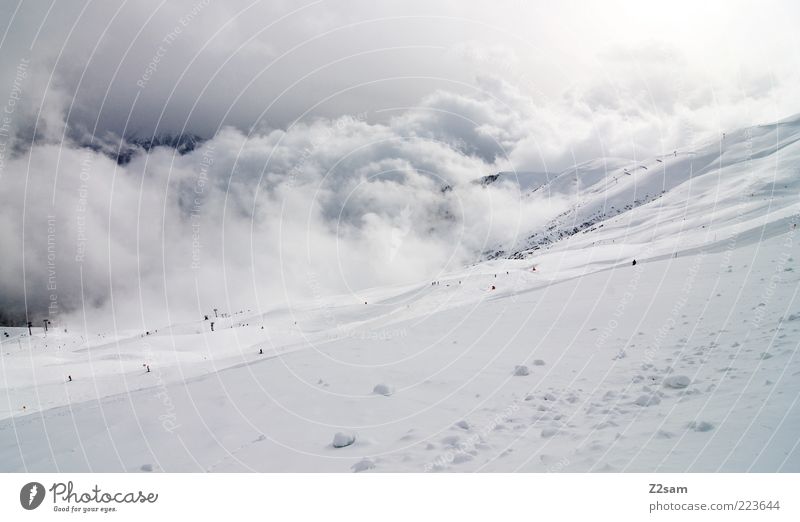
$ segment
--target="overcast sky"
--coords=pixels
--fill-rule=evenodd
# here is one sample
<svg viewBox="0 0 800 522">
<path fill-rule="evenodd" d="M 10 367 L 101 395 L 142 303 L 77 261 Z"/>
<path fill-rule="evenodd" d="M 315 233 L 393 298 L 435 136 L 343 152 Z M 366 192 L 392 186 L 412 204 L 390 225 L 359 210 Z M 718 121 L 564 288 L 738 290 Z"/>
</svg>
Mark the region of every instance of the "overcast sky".
<svg viewBox="0 0 800 522">
<path fill-rule="evenodd" d="M 140 134 L 187 130 L 209 137 L 226 123 L 244 129 L 285 127 L 296 119 L 367 112 L 370 119 L 378 119 L 397 108 L 415 105 L 436 89 L 463 93 L 486 88 L 479 78 L 490 75 L 507 81 L 533 104 L 545 126 L 565 112 L 584 120 L 603 119 L 603 111 L 616 111 L 635 128 L 643 121 L 669 135 L 678 119 L 700 131 L 773 119 L 799 111 L 797 86 L 799 5 L 795 2 L 503 2 L 437 1 L 267 2 L 201 0 L 116 2 L 17 2 L 10 0 L 0 3 L 3 36 L 0 59 L 6 86 L 20 60 L 29 58 L 38 78 L 27 94 L 35 108 L 46 91 L 52 107 L 69 113 L 68 123 L 77 130 Z M 703 126 L 684 111 L 702 114 Z"/>
<path fill-rule="evenodd" d="M 485 249 L 510 244 L 565 207 L 563 201 L 524 203 L 517 192 L 474 189 L 468 181 L 503 169 L 556 172 L 598 157 L 644 158 L 719 137 L 727 130 L 774 121 L 800 112 L 799 5 L 795 2 L 551 2 L 385 1 L 251 2 L 238 0 L 39 2 L 0 1 L 0 99 L 5 113 L 0 130 L 0 236 L 5 252 L 0 272 L 0 312 L 41 311 L 47 304 L 47 216 L 57 216 L 59 298 L 66 312 L 81 307 L 129 307 L 144 320 L 149 312 L 180 309 L 195 317 L 225 294 L 231 307 L 262 306 L 384 284 L 419 281 L 473 260 Z M 209 140 L 202 148 L 181 158 L 161 149 L 122 166 L 83 147 L 89 143 L 107 146 L 119 138 L 191 131 Z M 193 242 L 202 245 L 202 266 L 189 271 Z M 193 214 L 193 193 L 203 181 L 201 208 Z M 443 183 L 461 187 L 453 196 L 440 193 Z M 84 261 L 74 261 L 79 247 L 87 249 Z"/>
</svg>

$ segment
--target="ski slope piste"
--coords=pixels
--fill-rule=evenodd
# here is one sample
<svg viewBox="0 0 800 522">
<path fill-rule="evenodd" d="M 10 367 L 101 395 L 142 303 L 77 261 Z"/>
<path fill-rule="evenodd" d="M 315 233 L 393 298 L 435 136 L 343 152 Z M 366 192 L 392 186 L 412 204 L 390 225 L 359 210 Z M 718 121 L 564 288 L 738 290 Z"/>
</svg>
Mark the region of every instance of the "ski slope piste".
<svg viewBox="0 0 800 522">
<path fill-rule="evenodd" d="M 635 472 L 800 471 L 800 372 L 799 237 L 796 230 L 800 208 L 800 117 L 740 130 L 699 146 L 642 159 L 603 158 L 524 184 L 523 198 L 568 197 L 570 208 L 474 265 L 413 285 L 379 288 L 264 313 L 242 312 L 216 318 L 214 333 L 206 320 L 166 326 L 152 332 L 87 332 L 74 325 L 67 329 L 0 328 L 3 398 L 0 402 L 0 471 L 148 471 L 455 472 L 494 471 Z"/>
</svg>

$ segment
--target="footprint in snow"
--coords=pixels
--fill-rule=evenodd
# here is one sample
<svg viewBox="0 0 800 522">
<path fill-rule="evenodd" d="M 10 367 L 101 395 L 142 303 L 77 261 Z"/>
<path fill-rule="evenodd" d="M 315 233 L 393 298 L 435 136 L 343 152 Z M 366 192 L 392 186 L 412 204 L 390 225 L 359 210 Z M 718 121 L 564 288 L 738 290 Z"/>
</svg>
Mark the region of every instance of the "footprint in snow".
<svg viewBox="0 0 800 522">
<path fill-rule="evenodd" d="M 471 428 L 470 427 L 469 423 L 465 420 L 461 420 L 457 422 L 456 421 L 455 426 L 464 430 L 468 430 Z"/>
<path fill-rule="evenodd" d="M 372 459 L 368 458 L 365 458 L 360 461 L 352 465 L 351 468 L 356 473 L 365 471 L 375 469 L 376 465 Z"/>
<path fill-rule="evenodd" d="M 459 453 L 454 456 L 452 460 L 453 464 L 459 464 L 467 462 L 472 461 L 474 457 L 468 453 Z"/>
<path fill-rule="evenodd" d="M 698 432 L 706 432 L 710 431 L 714 429 L 714 425 L 708 422 L 704 421 L 697 422 L 693 421 L 688 424 L 688 428 L 693 431 Z"/>
<path fill-rule="evenodd" d="M 462 437 L 455 435 L 450 435 L 452 436 L 447 436 L 441 439 L 441 443 L 445 446 L 454 448 L 458 446 Z"/>
<path fill-rule="evenodd" d="M 665 378 L 663 382 L 663 385 L 668 388 L 675 389 L 683 389 L 688 387 L 691 383 L 691 379 L 684 375 L 676 375 Z"/>
<path fill-rule="evenodd" d="M 612 427 L 618 427 L 618 424 L 614 422 L 609 420 L 604 422 L 599 423 L 594 426 L 594 429 L 601 430 Z"/>
<path fill-rule="evenodd" d="M 660 404 L 661 400 L 657 395 L 641 395 L 633 402 L 637 405 L 642 407 L 646 407 Z"/>
<path fill-rule="evenodd" d="M 544 465 L 548 467 L 548 471 L 557 471 L 562 468 L 568 464 L 568 459 L 565 457 L 560 457 L 553 455 L 545 454 L 541 454 L 539 458 L 540 462 Z"/>
<path fill-rule="evenodd" d="M 415 438 L 414 431 L 416 431 L 412 428 L 407 431 L 404 435 L 399 438 L 400 441 L 404 441 L 411 440 Z"/>
<path fill-rule="evenodd" d="M 616 473 L 618 470 L 614 467 L 607 463 L 601 467 L 597 469 L 598 472 L 605 473 Z"/>
<path fill-rule="evenodd" d="M 548 427 L 550 428 L 543 428 L 541 431 L 541 437 L 544 438 L 550 438 L 558 434 L 559 430 L 556 428 Z"/>
</svg>

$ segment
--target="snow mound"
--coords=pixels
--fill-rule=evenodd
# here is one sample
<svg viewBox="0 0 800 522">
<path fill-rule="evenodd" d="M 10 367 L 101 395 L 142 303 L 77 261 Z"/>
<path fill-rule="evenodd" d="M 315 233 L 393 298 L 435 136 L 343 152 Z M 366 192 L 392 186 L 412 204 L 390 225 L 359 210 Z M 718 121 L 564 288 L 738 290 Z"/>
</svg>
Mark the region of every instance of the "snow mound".
<svg viewBox="0 0 800 522">
<path fill-rule="evenodd" d="M 332 444 L 334 448 L 339 448 L 346 447 L 352 445 L 355 441 L 356 437 L 354 433 L 348 432 L 337 432 L 334 437 Z"/>
<path fill-rule="evenodd" d="M 373 389 L 373 393 L 386 396 L 390 396 L 395 392 L 393 387 L 383 383 L 378 383 L 380 384 L 375 385 Z"/>
<path fill-rule="evenodd" d="M 530 371 L 528 367 L 524 365 L 518 365 L 516 366 L 515 366 L 513 375 L 516 376 L 526 376 L 530 374 Z"/>
</svg>

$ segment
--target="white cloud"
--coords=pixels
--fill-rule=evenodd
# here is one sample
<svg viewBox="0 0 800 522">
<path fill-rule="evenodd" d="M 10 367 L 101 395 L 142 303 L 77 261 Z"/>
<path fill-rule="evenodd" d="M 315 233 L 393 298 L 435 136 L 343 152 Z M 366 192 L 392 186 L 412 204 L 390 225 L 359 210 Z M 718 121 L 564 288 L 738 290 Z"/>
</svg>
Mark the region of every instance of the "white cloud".
<svg viewBox="0 0 800 522">
<path fill-rule="evenodd" d="M 323 3 L 294 14 L 292 3 L 246 4 L 211 2 L 184 23 L 197 2 L 159 4 L 90 5 L 80 18 L 70 5 L 58 3 L 31 46 L 47 7 L 27 3 L 11 23 L 0 54 L 2 76 L 9 79 L 23 59 L 31 63 L 3 159 L 0 234 L 6 253 L 0 271 L 0 307 L 8 314 L 27 306 L 38 313 L 47 301 L 47 216 L 57 216 L 58 300 L 65 309 L 96 306 L 128 319 L 144 318 L 148 325 L 163 323 L 165 311 L 195 316 L 215 303 L 221 307 L 264 306 L 301 299 L 320 292 L 354 292 L 372 285 L 425 280 L 444 268 L 472 261 L 483 249 L 510 244 L 563 207 L 565 201 L 525 202 L 509 186 L 480 187 L 469 182 L 502 169 L 557 171 L 599 156 L 643 157 L 686 146 L 729 129 L 778 119 L 799 110 L 796 67 L 797 43 L 786 36 L 794 5 L 775 3 L 772 17 L 743 5 L 725 12 L 724 25 L 713 9 L 669 5 L 648 11 L 635 3 L 618 2 L 605 8 L 503 3 L 489 10 L 480 3 L 358 3 L 335 9 Z M 192 131 L 212 138 L 201 148 L 182 157 L 163 149 L 137 156 L 124 167 L 79 145 L 90 142 L 112 152 L 121 135 Z M 143 87 L 137 85 L 161 46 L 165 49 Z M 73 259 L 80 244 L 87 248 L 80 267 Z M 86 242 L 77 237 L 85 219 Z M 740 31 L 747 39 L 731 38 L 731 31 Z M 749 23 L 767 17 L 773 25 Z M 35 125 L 37 141 L 27 149 Z M 178 25 L 181 33 L 165 44 Z"/>
</svg>

